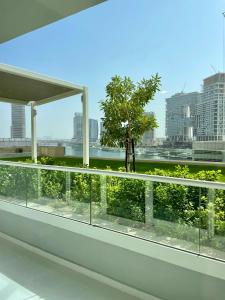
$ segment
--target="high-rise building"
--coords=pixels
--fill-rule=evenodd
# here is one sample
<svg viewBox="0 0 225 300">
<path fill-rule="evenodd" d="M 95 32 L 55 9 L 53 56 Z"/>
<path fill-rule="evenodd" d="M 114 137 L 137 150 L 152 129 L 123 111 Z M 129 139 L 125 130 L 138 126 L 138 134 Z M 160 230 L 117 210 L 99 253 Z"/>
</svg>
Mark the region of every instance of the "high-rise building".
<svg viewBox="0 0 225 300">
<path fill-rule="evenodd" d="M 166 99 L 166 134 L 167 140 L 170 144 L 175 145 L 184 144 L 192 142 L 192 141 L 196 135 L 196 117 L 195 119 L 196 111 L 196 105 L 201 97 L 201 94 L 197 92 L 187 93 L 178 93 L 169 98 Z"/>
<path fill-rule="evenodd" d="M 144 146 L 152 146 L 154 144 L 155 134 L 155 129 L 151 129 L 147 131 L 146 131 L 143 136 L 141 143 Z M 147 115 L 155 117 L 155 113 L 153 112 L 146 112 L 146 116 Z"/>
<path fill-rule="evenodd" d="M 75 139 L 77 143 L 82 143 L 83 139 L 83 114 L 81 113 L 75 113 L 74 116 L 73 122 L 74 130 L 73 139 Z M 93 119 L 89 119 L 89 138 L 90 142 L 96 142 L 98 139 L 98 120 Z"/>
<path fill-rule="evenodd" d="M 102 120 L 100 123 L 100 140 L 102 137 L 105 129 L 104 128 Z"/>
<path fill-rule="evenodd" d="M 26 133 L 25 118 L 25 107 L 24 105 L 20 105 L 12 104 L 11 107 L 11 138 L 18 138 L 22 139 L 26 137 Z"/>
<path fill-rule="evenodd" d="M 83 122 L 83 117 L 82 113 L 76 113 L 74 114 L 73 123 L 73 127 L 74 131 L 73 138 L 74 139 L 77 141 L 75 142 L 82 143 L 83 137 L 83 130 L 82 126 Z"/>
<path fill-rule="evenodd" d="M 96 142 L 98 139 L 98 120 L 94 119 L 89 119 L 89 138 L 90 142 Z"/>
<path fill-rule="evenodd" d="M 196 107 L 196 115 L 197 137 L 198 141 L 225 141 L 225 73 L 218 73 L 205 79 L 204 78 L 203 91 L 202 96 Z"/>
</svg>

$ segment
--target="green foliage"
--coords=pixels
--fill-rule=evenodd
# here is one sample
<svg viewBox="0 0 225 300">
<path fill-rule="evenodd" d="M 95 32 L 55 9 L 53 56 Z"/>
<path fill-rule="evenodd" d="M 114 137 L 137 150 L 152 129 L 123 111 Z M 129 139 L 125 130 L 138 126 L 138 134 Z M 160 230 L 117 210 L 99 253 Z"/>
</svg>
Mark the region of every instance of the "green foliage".
<svg viewBox="0 0 225 300">
<path fill-rule="evenodd" d="M 107 213 L 112 215 L 121 217 L 129 219 L 136 221 L 143 221 L 144 217 L 145 202 L 144 201 L 145 186 L 145 182 L 140 180 L 127 179 L 115 177 L 107 177 L 107 192 L 108 206 Z"/>
<path fill-rule="evenodd" d="M 66 187 L 65 189 L 66 180 L 65 176 L 65 172 L 61 171 L 43 170 L 41 170 L 41 185 L 42 197 L 46 197 L 46 198 L 62 200 L 65 199 Z"/>
<path fill-rule="evenodd" d="M 106 87 L 106 99 L 100 102 L 101 109 L 104 114 L 103 121 L 104 131 L 101 141 L 102 145 L 105 145 L 113 147 L 124 147 L 127 134 L 128 127 L 135 142 L 137 142 L 142 136 L 146 130 L 157 127 L 156 121 L 154 117 L 145 115 L 144 108 L 154 96 L 159 89 L 160 85 L 160 78 L 157 73 L 148 80 L 144 79 L 135 85 L 129 77 L 122 78 L 119 76 L 114 76 L 111 81 Z"/>
<path fill-rule="evenodd" d="M 213 243 L 212 237 L 210 236 L 209 229 L 210 212 L 214 209 L 215 217 L 214 230 L 217 235 L 225 235 L 225 191 L 216 189 L 214 203 L 209 203 L 209 192 L 207 189 L 177 184 L 171 184 L 155 182 L 153 184 L 153 216 L 155 220 L 160 220 L 165 223 L 156 224 L 153 231 L 169 236 L 193 241 L 197 242 L 199 234 L 193 229 L 201 227 L 202 233 L 202 242 L 206 244 Z M 109 177 L 107 183 L 108 214 L 140 222 L 145 223 L 145 191 L 146 187 L 144 181 Z M 158 169 L 147 173 L 153 175 L 175 177 L 199 180 L 217 181 L 220 176 L 220 171 L 204 171 L 194 174 L 190 173 L 188 167 L 183 167 L 179 166 L 173 171 L 167 171 Z M 225 244 L 224 239 L 220 243 L 214 242 L 213 246 L 218 248 Z M 191 235 L 190 228 L 193 228 Z"/>
<path fill-rule="evenodd" d="M 159 235 L 165 235 L 181 239 L 190 240 L 194 242 L 199 238 L 198 229 L 200 226 L 201 232 L 201 240 L 202 244 L 211 246 L 221 249 L 225 247 L 225 190 L 213 190 L 176 184 L 171 184 L 154 182 L 152 187 L 153 199 L 153 218 L 157 221 L 151 229 Z M 103 206 L 102 199 L 102 183 L 100 175 L 92 175 L 72 172 L 68 173 L 61 171 L 42 170 L 19 167 L 0 166 L 0 194 L 1 198 L 9 200 L 18 200 L 36 202 L 40 198 L 45 198 L 49 200 L 48 203 L 55 203 L 55 207 L 60 207 L 61 204 L 68 205 L 73 210 L 77 212 L 77 204 L 83 204 L 89 210 L 91 201 L 93 207 L 98 207 L 100 212 Z M 105 189 L 106 201 L 104 208 L 108 216 L 129 220 L 135 222 L 141 226 L 145 225 L 146 219 L 145 207 L 146 205 L 146 182 L 142 180 L 131 179 L 107 176 L 105 183 Z M 146 173 L 152 175 L 212 181 L 219 181 L 221 174 L 221 170 L 201 170 L 192 174 L 189 167 L 185 166 L 177 166 L 173 169 L 164 170 L 157 168 Z M 41 162 L 47 164 L 53 164 L 55 160 L 47 158 L 42 158 Z M 120 168 L 119 171 L 124 173 L 124 168 Z M 69 187 L 66 185 L 69 179 Z M 41 190 L 38 189 L 40 184 Z"/>
<path fill-rule="evenodd" d="M 52 157 L 42 156 L 44 157 L 40 157 L 38 161 L 38 163 L 46 165 L 54 165 L 55 163 L 55 161 L 53 157 Z"/>
<path fill-rule="evenodd" d="M 156 169 L 166 170 L 171 171 L 175 171 L 175 168 L 180 164 L 177 162 L 157 161 L 136 161 L 136 172 L 141 173 L 152 171 Z M 201 171 L 219 171 L 221 175 L 219 176 L 218 181 L 225 182 L 225 167 L 222 165 L 211 165 L 210 163 L 206 165 L 198 164 L 198 162 L 192 163 L 191 161 L 191 165 L 187 160 L 186 165 L 188 165 L 189 172 L 193 175 Z M 90 168 L 105 169 L 109 166 L 111 170 L 116 170 L 116 172 L 119 168 L 123 168 L 124 164 L 122 160 L 109 159 L 103 158 L 90 158 Z M 52 159 L 54 165 L 62 166 L 77 167 L 83 167 L 82 158 L 74 157 L 53 157 Z M 29 158 L 29 160 L 25 157 L 20 157 L 19 161 L 27 162 L 32 162 Z M 13 161 L 18 161 L 18 158 L 12 157 L 14 158 L 7 158 L 8 160 Z"/>
<path fill-rule="evenodd" d="M 74 201 L 88 203 L 90 202 L 91 190 L 91 176 L 87 174 L 72 173 L 71 176 L 71 199 Z"/>
<path fill-rule="evenodd" d="M 32 199 L 36 198 L 37 194 L 37 170 L 33 170 L 28 168 L 18 167 L 5 166 L 0 168 L 0 195 L 10 199 L 22 200 L 26 201 L 28 199 Z"/>
<path fill-rule="evenodd" d="M 104 117 L 102 118 L 104 130 L 101 140 L 101 144 L 111 147 L 115 147 L 126 148 L 126 152 L 130 155 L 131 149 L 127 149 L 127 147 L 131 147 L 132 140 L 136 144 L 147 130 L 157 127 L 156 118 L 153 116 L 146 115 L 144 111 L 145 106 L 153 99 L 157 91 L 159 91 L 160 85 L 160 78 L 157 73 L 148 80 L 144 79 L 140 82 L 136 84 L 128 77 L 121 78 L 120 76 L 116 76 L 112 77 L 111 81 L 106 87 L 106 99 L 100 102 L 100 107 L 104 114 Z"/>
<path fill-rule="evenodd" d="M 154 185 L 154 213 L 155 217 L 161 219 L 169 221 L 188 224 L 198 226 L 199 220 L 199 204 L 203 205 L 203 202 L 207 202 L 207 190 L 200 188 L 175 184 L 171 184 L 159 183 L 155 182 Z M 149 175 L 158 175 L 163 176 L 185 178 L 198 180 L 217 181 L 220 175 L 220 171 L 201 171 L 194 174 L 190 173 L 188 166 L 177 166 L 174 171 L 168 171 L 157 169 L 154 171 L 148 172 Z"/>
</svg>

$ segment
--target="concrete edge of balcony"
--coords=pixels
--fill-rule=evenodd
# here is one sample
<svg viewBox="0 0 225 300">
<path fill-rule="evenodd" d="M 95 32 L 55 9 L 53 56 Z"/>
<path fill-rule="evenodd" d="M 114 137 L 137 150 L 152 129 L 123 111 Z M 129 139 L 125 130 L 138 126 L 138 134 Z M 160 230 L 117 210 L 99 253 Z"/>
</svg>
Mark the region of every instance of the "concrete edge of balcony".
<svg viewBox="0 0 225 300">
<path fill-rule="evenodd" d="M 202 256 L 195 253 L 191 253 L 181 250 L 152 242 L 139 239 L 117 232 L 106 230 L 103 228 L 87 224 L 55 215 L 50 214 L 36 210 L 17 205 L 9 202 L 1 201 L 0 204 L 0 210 L 12 213 L 22 217 L 41 222 L 49 225 L 67 230 L 108 244 L 114 245 L 139 254 L 159 260 L 193 271 L 220 279 L 225 280 L 225 274 L 224 269 L 225 265 L 224 262 Z"/>
</svg>

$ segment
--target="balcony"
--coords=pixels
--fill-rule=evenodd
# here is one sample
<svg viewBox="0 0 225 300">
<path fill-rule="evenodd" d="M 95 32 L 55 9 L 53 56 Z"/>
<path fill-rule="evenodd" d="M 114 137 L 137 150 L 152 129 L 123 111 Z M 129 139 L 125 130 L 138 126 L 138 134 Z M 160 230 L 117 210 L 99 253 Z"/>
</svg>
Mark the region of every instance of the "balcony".
<svg viewBox="0 0 225 300">
<path fill-rule="evenodd" d="M 17 238 L 20 238 L 13 229 L 12 234 L 14 238 L 4 233 L 0 233 L 1 246 L 0 251 L 1 270 L 0 285 L 1 286 L 0 295 L 1 299 L 12 299 L 16 300 L 29 299 L 132 299 L 157 299 L 131 288 L 127 288 L 126 286 L 80 266 L 71 263 L 42 250 L 34 243 L 35 247 L 31 246 L 31 240 L 25 243 Z M 72 214 L 72 206 L 68 205 L 64 212 L 51 211 L 52 207 L 50 202 L 43 205 L 47 199 L 42 197 L 41 202 L 34 201 L 33 193 L 42 181 L 43 172 L 47 171 L 48 174 L 59 174 L 57 170 L 52 171 L 50 167 L 46 169 L 35 169 L 37 165 L 29 165 L 32 167 L 27 170 L 27 165 L 18 165 L 5 162 L 1 162 L 2 185 L 1 196 L 1 212 L 4 212 L 4 216 L 8 212 L 12 213 L 14 222 L 17 216 L 24 213 L 23 218 L 26 223 L 29 212 L 22 211 L 24 207 L 30 207 L 30 212 L 34 212 L 36 216 L 42 219 L 43 215 L 38 215 L 37 211 L 41 210 L 45 212 L 47 219 L 51 222 L 48 214 L 63 217 L 61 220 L 65 224 L 61 228 L 69 226 L 65 221 L 73 216 L 69 212 L 69 207 Z M 5 185 L 8 177 L 11 186 L 12 182 L 19 186 L 14 197 L 12 194 L 13 188 L 10 188 L 6 194 Z M 7 228 L 7 221 L 2 219 L 2 232 L 5 225 Z M 27 197 L 29 194 L 33 200 L 28 206 Z M 40 176 L 41 172 L 40 182 L 37 183 L 34 174 Z M 37 241 L 37 237 L 33 230 L 30 233 Z M 87 218 L 84 215 L 83 222 L 88 224 Z M 30 182 L 27 178 L 31 175 L 33 179 Z M 74 214 L 78 218 L 82 219 L 80 214 Z M 66 172 L 66 180 L 71 172 Z M 57 219 L 53 221 L 56 226 Z M 28 191 L 32 191 L 32 197 Z M 19 230 L 21 223 L 17 225 Z M 26 234 L 24 230 L 22 234 Z M 63 247 L 68 247 L 64 244 Z M 9 203 L 10 206 L 6 207 Z"/>
<path fill-rule="evenodd" d="M 68 268 L 59 264 L 54 263 L 49 260 L 29 251 L 18 245 L 3 238 L 0 238 L 1 247 L 0 248 L 0 263 L 1 267 L 0 282 L 0 296 L 2 300 L 23 300 L 32 299 L 30 300 L 51 299 L 57 300 L 66 299 L 70 300 L 79 299 L 91 299 L 102 300 L 107 299 L 136 300 L 137 298 L 122 292 L 90 277 L 79 272 Z"/>
<path fill-rule="evenodd" d="M 222 205 L 225 187 L 223 183 L 200 181 L 185 179 L 78 168 L 16 163 L 0 161 L 0 210 L 1 246 L 0 253 L 2 278 L 1 279 L 2 293 L 10 293 L 3 299 L 34 299 L 75 299 L 70 295 L 77 295 L 77 299 L 128 299 L 223 299 L 225 289 L 224 285 L 225 237 Z M 13 293 L 24 293 L 24 298 L 10 298 Z M 43 283 L 48 282 L 49 288 Z M 53 287 L 55 282 L 61 282 Z"/>
</svg>

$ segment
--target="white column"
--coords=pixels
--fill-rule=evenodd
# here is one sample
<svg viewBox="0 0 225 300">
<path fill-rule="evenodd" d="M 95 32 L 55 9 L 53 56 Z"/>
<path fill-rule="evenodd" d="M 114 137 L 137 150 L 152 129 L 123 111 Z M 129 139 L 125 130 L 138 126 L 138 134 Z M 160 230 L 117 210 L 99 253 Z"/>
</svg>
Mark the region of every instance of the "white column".
<svg viewBox="0 0 225 300">
<path fill-rule="evenodd" d="M 89 125 L 88 106 L 88 89 L 85 87 L 83 91 L 82 98 L 83 119 L 83 165 L 85 166 L 89 166 Z"/>
<path fill-rule="evenodd" d="M 31 141 L 32 155 L 32 159 L 34 163 L 37 163 L 37 142 L 36 125 L 36 121 L 37 109 L 36 104 L 35 102 L 31 102 Z"/>
</svg>

